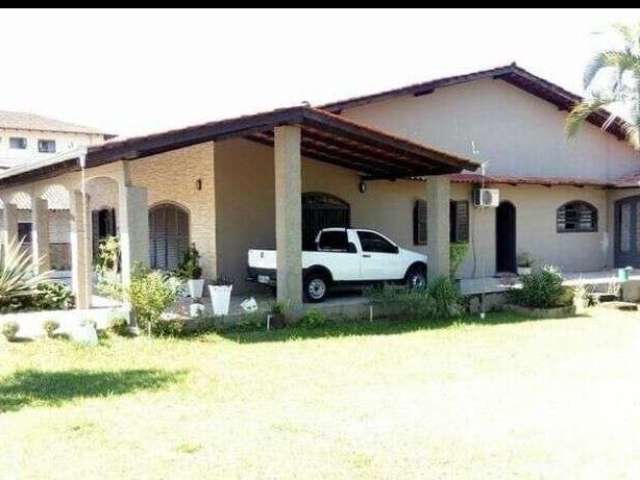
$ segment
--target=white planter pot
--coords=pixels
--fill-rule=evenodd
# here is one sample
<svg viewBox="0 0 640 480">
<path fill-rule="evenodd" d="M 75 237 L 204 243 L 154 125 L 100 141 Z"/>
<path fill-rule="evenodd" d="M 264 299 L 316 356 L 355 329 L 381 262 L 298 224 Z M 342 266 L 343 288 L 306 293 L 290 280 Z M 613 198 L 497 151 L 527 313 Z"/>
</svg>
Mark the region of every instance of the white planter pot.
<svg viewBox="0 0 640 480">
<path fill-rule="evenodd" d="M 209 290 L 211 298 L 213 312 L 214 316 L 221 316 L 228 315 L 229 311 L 230 303 L 231 299 L 232 285 L 226 286 L 209 286 Z"/>
<path fill-rule="evenodd" d="M 517 270 L 517 272 L 519 276 L 532 274 L 531 273 L 532 269 L 531 267 L 518 267 Z"/>
<path fill-rule="evenodd" d="M 204 285 L 204 279 L 191 279 L 186 282 L 188 287 L 191 298 L 202 298 Z"/>
</svg>

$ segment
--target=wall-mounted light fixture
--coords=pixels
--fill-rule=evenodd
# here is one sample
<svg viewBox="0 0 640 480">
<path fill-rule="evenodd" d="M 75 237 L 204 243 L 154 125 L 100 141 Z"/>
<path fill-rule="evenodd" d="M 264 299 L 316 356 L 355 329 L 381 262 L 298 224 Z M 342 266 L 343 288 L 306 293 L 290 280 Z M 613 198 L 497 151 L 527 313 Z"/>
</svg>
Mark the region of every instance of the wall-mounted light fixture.
<svg viewBox="0 0 640 480">
<path fill-rule="evenodd" d="M 202 179 L 197 179 L 196 182 L 196 189 L 199 191 L 203 190 L 202 189 Z"/>
<path fill-rule="evenodd" d="M 362 194 L 366 193 L 367 189 L 367 184 L 365 180 L 361 180 L 359 184 L 359 190 Z"/>
</svg>

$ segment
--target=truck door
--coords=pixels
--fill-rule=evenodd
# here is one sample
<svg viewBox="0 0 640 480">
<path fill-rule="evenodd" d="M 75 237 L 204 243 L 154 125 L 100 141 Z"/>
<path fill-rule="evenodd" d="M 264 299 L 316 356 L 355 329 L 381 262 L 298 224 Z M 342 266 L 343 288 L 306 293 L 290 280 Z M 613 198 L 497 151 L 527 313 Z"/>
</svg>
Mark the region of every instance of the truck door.
<svg viewBox="0 0 640 480">
<path fill-rule="evenodd" d="M 361 275 L 361 259 L 356 247 L 350 240 L 346 229 L 325 230 L 320 233 L 318 241 L 318 251 L 322 252 L 321 261 L 332 273 L 333 280 L 338 281 L 356 281 L 360 279 Z"/>
<path fill-rule="evenodd" d="M 403 278 L 405 272 L 402 269 L 398 247 L 382 236 L 374 232 L 366 230 L 358 230 L 357 233 L 361 248 L 361 272 L 362 280 L 397 280 Z"/>
</svg>

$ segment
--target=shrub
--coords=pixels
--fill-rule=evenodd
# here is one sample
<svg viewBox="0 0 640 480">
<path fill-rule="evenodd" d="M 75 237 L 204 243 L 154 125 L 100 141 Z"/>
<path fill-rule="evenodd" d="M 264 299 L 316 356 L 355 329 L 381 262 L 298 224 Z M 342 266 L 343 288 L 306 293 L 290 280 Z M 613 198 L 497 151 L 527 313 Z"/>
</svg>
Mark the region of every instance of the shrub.
<svg viewBox="0 0 640 480">
<path fill-rule="evenodd" d="M 440 318 L 448 318 L 460 315 L 463 311 L 462 299 L 457 287 L 451 279 L 445 276 L 440 276 L 428 284 L 428 293 L 433 300 L 434 304 L 435 315 Z"/>
<path fill-rule="evenodd" d="M 159 336 L 169 336 L 176 337 L 182 335 L 184 331 L 184 322 L 179 319 L 162 319 L 152 325 L 152 334 Z"/>
<path fill-rule="evenodd" d="M 70 288 L 60 282 L 50 281 L 40 282 L 37 286 L 35 294 L 33 297 L 33 307 L 38 310 L 65 310 L 73 308 L 75 301 L 74 296 Z"/>
<path fill-rule="evenodd" d="M 408 320 L 432 320 L 435 316 L 435 302 L 426 289 L 409 289 L 401 287 L 385 285 L 381 287 L 374 287 L 368 291 L 368 295 L 373 303 L 385 306 L 393 306 L 394 314 Z"/>
<path fill-rule="evenodd" d="M 200 254 L 193 243 L 190 247 L 184 254 L 183 259 L 177 270 L 177 275 L 184 280 L 189 280 L 191 279 L 196 280 L 201 278 L 202 274 L 202 269 L 199 264 Z"/>
<path fill-rule="evenodd" d="M 47 320 L 43 322 L 43 329 L 45 333 L 48 338 L 53 338 L 55 334 L 55 332 L 60 326 L 59 322 L 58 322 L 54 320 Z"/>
<path fill-rule="evenodd" d="M 19 330 L 19 326 L 17 322 L 13 321 L 6 321 L 2 324 L 1 331 L 2 335 L 6 338 L 7 341 L 14 341 Z"/>
<path fill-rule="evenodd" d="M 551 267 L 545 267 L 528 274 L 521 277 L 522 285 L 522 289 L 511 289 L 508 294 L 510 301 L 519 305 L 532 308 L 551 308 L 569 305 L 573 300 L 573 290 L 562 285 L 563 278 L 556 270 Z"/>
<path fill-rule="evenodd" d="M 117 316 L 110 319 L 107 329 L 109 332 L 119 336 L 129 336 L 129 326 L 128 322 L 126 318 L 122 316 Z"/>
<path fill-rule="evenodd" d="M 98 253 L 95 264 L 95 270 L 99 277 L 108 276 L 115 276 L 119 268 L 120 262 L 120 251 L 119 238 L 115 236 L 110 236 L 101 240 L 98 247 Z"/>
<path fill-rule="evenodd" d="M 463 261 L 467 254 L 469 246 L 468 242 L 456 242 L 450 244 L 450 276 L 453 278 Z"/>
<path fill-rule="evenodd" d="M 300 327 L 311 328 L 315 328 L 323 326 L 327 324 L 328 320 L 327 316 L 322 312 L 316 309 L 311 309 L 306 311 L 304 315 L 300 318 L 299 323 Z"/>
<path fill-rule="evenodd" d="M 130 283 L 124 292 L 124 296 L 131 305 L 134 314 L 140 328 L 153 334 L 166 334 L 168 330 L 176 330 L 176 328 L 164 325 L 161 316 L 166 309 L 176 301 L 180 288 L 179 280 L 161 271 L 153 271 L 138 264 L 134 268 Z"/>
</svg>

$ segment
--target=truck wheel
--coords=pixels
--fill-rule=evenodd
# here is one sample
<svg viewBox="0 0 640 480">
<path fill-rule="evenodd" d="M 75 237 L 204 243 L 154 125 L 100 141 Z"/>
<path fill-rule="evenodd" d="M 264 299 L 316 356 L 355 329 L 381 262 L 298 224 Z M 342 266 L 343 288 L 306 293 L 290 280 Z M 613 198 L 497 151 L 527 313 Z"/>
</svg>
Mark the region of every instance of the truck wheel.
<svg viewBox="0 0 640 480">
<path fill-rule="evenodd" d="M 321 273 L 310 273 L 305 277 L 303 285 L 305 299 L 312 303 L 316 303 L 323 302 L 326 298 L 329 285 L 326 276 Z"/>
<path fill-rule="evenodd" d="M 412 267 L 407 274 L 405 278 L 407 287 L 414 289 L 420 289 L 425 288 L 426 284 L 426 275 L 424 269 L 419 267 Z"/>
</svg>

